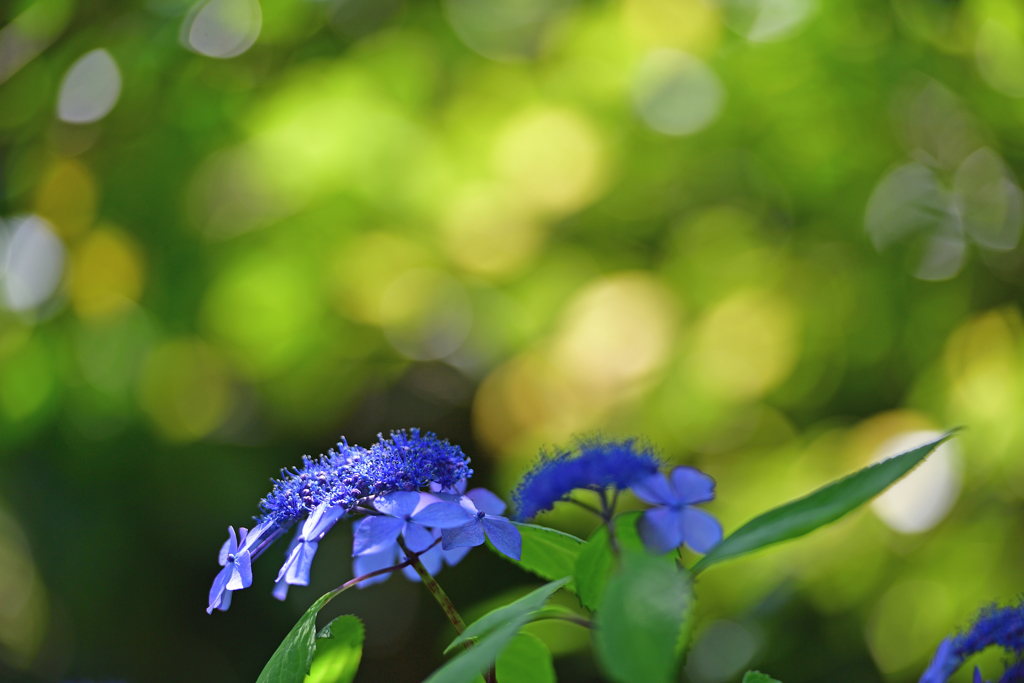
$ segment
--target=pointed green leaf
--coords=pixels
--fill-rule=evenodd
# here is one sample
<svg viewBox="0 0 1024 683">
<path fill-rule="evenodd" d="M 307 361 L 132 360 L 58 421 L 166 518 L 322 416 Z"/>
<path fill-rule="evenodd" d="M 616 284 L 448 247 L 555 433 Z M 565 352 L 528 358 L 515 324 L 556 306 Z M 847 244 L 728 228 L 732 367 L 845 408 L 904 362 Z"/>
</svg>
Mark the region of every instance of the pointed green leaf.
<svg viewBox="0 0 1024 683">
<path fill-rule="evenodd" d="M 517 633 L 503 652 L 497 657 L 496 666 L 497 680 L 503 683 L 556 683 L 556 679 L 552 654 L 544 643 L 536 636 L 526 633 Z"/>
<path fill-rule="evenodd" d="M 529 615 L 525 614 L 490 631 L 471 647 L 449 661 L 430 676 L 424 683 L 471 683 L 491 665 L 529 619 Z"/>
<path fill-rule="evenodd" d="M 522 552 L 520 561 L 516 561 L 499 552 L 488 542 L 488 547 L 502 557 L 510 561 L 542 578 L 550 581 L 573 575 L 577 556 L 584 544 L 582 540 L 572 535 L 542 526 L 513 522 L 522 535 Z M 574 586 L 570 583 L 566 589 L 576 592 Z"/>
<path fill-rule="evenodd" d="M 288 634 L 272 656 L 258 678 L 256 683 L 302 683 L 309 672 L 316 648 L 316 640 L 318 636 L 315 623 L 318 611 L 341 591 L 332 591 L 319 598 L 304 614 Z"/>
<path fill-rule="evenodd" d="M 677 646 L 679 635 L 690 616 L 693 604 L 691 584 L 687 573 L 663 558 L 640 552 L 623 551 L 622 568 L 609 578 L 596 618 L 594 641 L 599 659 L 610 678 L 618 683 L 668 683 L 676 679 L 678 660 Z"/>
<path fill-rule="evenodd" d="M 752 552 L 770 545 L 804 535 L 822 526 L 837 520 L 872 499 L 909 472 L 937 447 L 953 436 L 956 430 L 952 430 L 940 438 L 907 452 L 872 465 L 822 488 L 805 497 L 776 508 L 750 521 L 726 538 L 695 564 L 691 571 L 695 574 L 716 563 Z"/>
<path fill-rule="evenodd" d="M 327 638 L 322 642 L 317 643 L 315 655 L 309 674 L 304 683 L 351 683 L 355 676 L 361 659 L 364 636 L 364 629 L 361 621 L 356 616 L 346 615 L 337 618 L 321 631 L 317 638 Z"/>
<path fill-rule="evenodd" d="M 742 683 L 780 683 L 779 681 L 767 675 L 757 671 L 748 671 L 743 678 Z"/>
<path fill-rule="evenodd" d="M 575 578 L 576 592 L 584 606 L 591 610 L 598 609 L 607 580 L 615 568 L 614 558 L 609 543 L 607 528 L 601 525 L 590 537 L 581 550 L 577 559 L 575 570 Z M 639 552 L 645 549 L 637 531 L 637 522 L 642 512 L 634 511 L 621 514 L 615 517 L 616 537 L 621 548 Z M 665 562 L 675 562 L 671 555 L 665 555 Z"/>
<path fill-rule="evenodd" d="M 534 614 L 543 608 L 551 595 L 568 583 L 570 577 L 564 577 L 539 588 L 511 603 L 493 610 L 474 622 L 445 649 L 447 653 L 467 640 L 473 638 L 479 638 L 509 622 L 524 618 L 528 621 Z"/>
</svg>

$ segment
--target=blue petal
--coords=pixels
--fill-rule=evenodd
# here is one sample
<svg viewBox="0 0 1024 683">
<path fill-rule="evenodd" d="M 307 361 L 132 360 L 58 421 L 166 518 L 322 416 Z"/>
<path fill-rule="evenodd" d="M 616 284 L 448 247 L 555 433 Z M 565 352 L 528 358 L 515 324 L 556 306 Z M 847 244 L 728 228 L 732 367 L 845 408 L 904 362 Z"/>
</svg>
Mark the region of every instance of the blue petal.
<svg viewBox="0 0 1024 683">
<path fill-rule="evenodd" d="M 240 550 L 251 550 L 255 547 L 266 532 L 275 526 L 273 520 L 264 520 L 248 532 L 244 540 L 240 545 Z"/>
<path fill-rule="evenodd" d="M 488 515 L 482 519 L 482 524 L 490 541 L 500 552 L 517 561 L 521 559 L 522 541 L 520 532 L 504 517 Z"/>
<path fill-rule="evenodd" d="M 353 574 L 357 577 L 397 564 L 397 544 L 381 552 L 356 557 L 353 562 Z M 385 581 L 390 577 L 392 573 L 386 573 L 361 582 L 357 586 L 364 587 Z"/>
<path fill-rule="evenodd" d="M 491 491 L 483 488 L 477 488 L 466 493 L 466 496 L 472 500 L 477 510 L 481 511 L 489 515 L 501 515 L 505 510 L 507 506 L 503 500 Z"/>
<path fill-rule="evenodd" d="M 684 466 L 678 466 L 671 472 L 670 476 L 674 492 L 674 502 L 679 505 L 690 505 L 709 501 L 715 498 L 715 479 L 695 468 Z"/>
<path fill-rule="evenodd" d="M 213 610 L 221 605 L 226 590 L 226 586 L 230 573 L 229 569 L 226 567 L 218 573 L 213 582 L 209 595 L 209 605 L 207 609 L 208 614 L 212 614 Z"/>
<path fill-rule="evenodd" d="M 227 589 L 223 594 L 221 601 L 217 608 L 222 611 L 227 611 L 229 608 L 232 600 L 233 592 Z"/>
<path fill-rule="evenodd" d="M 956 654 L 953 640 L 947 637 L 939 645 L 933 658 L 920 678 L 918 683 L 946 683 L 951 675 L 962 665 L 962 659 Z"/>
<path fill-rule="evenodd" d="M 234 528 L 229 526 L 228 529 L 229 533 L 229 537 L 221 547 L 218 560 L 221 566 L 225 566 L 227 562 L 227 555 L 236 553 L 238 548 L 238 544 L 236 540 Z"/>
<path fill-rule="evenodd" d="M 414 514 L 421 501 L 421 493 L 412 491 L 400 491 L 382 495 L 376 498 L 373 502 L 373 507 L 383 514 L 404 519 Z"/>
<path fill-rule="evenodd" d="M 460 505 L 449 502 L 438 502 L 429 505 L 412 516 L 412 520 L 419 524 L 439 529 L 454 528 L 465 524 L 472 519 L 472 515 L 465 508 Z"/>
<path fill-rule="evenodd" d="M 674 503 L 674 493 L 666 477 L 660 473 L 656 473 L 651 475 L 632 485 L 631 489 L 640 500 L 647 503 L 655 505 L 668 505 Z"/>
<path fill-rule="evenodd" d="M 439 544 L 419 556 L 420 561 L 429 573 L 436 576 L 443 567 L 443 552 Z M 409 581 L 422 581 L 419 575 L 413 566 L 407 566 L 402 569 L 403 574 Z M 399 559 L 404 562 L 407 558 L 402 554 Z"/>
<path fill-rule="evenodd" d="M 679 547 L 684 541 L 680 523 L 680 511 L 666 507 L 655 507 L 645 511 L 637 524 L 637 530 L 646 547 L 655 553 L 664 553 Z"/>
<path fill-rule="evenodd" d="M 722 540 L 723 532 L 721 526 L 715 517 L 704 511 L 693 507 L 685 507 L 680 514 L 680 527 L 683 538 L 689 547 L 699 553 L 706 553 Z"/>
<path fill-rule="evenodd" d="M 409 549 L 414 552 L 419 552 L 427 549 L 433 543 L 436 538 L 432 532 L 419 524 L 413 523 L 406 524 L 402 535 Z"/>
<path fill-rule="evenodd" d="M 225 566 L 225 570 L 229 570 L 229 578 L 225 588 L 230 591 L 239 590 L 251 586 L 252 580 L 251 561 L 248 551 L 243 551 L 234 556 L 234 561 L 229 563 Z"/>
<path fill-rule="evenodd" d="M 308 585 L 311 566 L 311 564 L 318 548 L 318 541 L 305 541 L 298 544 L 294 552 L 298 555 L 295 560 L 289 567 L 285 574 L 285 580 L 292 585 Z"/>
<path fill-rule="evenodd" d="M 280 601 L 284 601 L 287 596 L 289 585 L 286 581 L 280 580 L 275 582 L 275 586 L 272 592 L 273 597 L 274 597 Z"/>
<path fill-rule="evenodd" d="M 341 506 L 329 506 L 326 502 L 320 504 L 307 519 L 303 525 L 302 532 L 302 537 L 307 541 L 318 540 L 345 514 L 345 508 Z"/>
<path fill-rule="evenodd" d="M 466 546 L 458 547 L 447 550 L 442 548 L 443 559 L 448 566 L 456 566 L 470 551 L 472 547 Z"/>
<path fill-rule="evenodd" d="M 398 518 L 385 516 L 376 516 L 366 518 L 359 524 L 355 531 L 353 546 L 353 556 L 359 556 L 379 552 L 393 545 L 406 524 L 404 520 Z"/>
<path fill-rule="evenodd" d="M 481 545 L 485 542 L 485 536 L 483 526 L 478 518 L 474 518 L 471 522 L 460 527 L 442 530 L 442 549 L 447 550 L 457 547 L 473 547 Z"/>
</svg>

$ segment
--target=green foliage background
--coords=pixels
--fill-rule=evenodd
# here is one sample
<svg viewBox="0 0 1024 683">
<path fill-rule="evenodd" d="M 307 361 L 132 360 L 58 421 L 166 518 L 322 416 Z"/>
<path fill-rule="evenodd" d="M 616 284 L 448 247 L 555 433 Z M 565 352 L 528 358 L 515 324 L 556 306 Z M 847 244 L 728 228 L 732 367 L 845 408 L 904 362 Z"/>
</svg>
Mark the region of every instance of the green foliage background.
<svg viewBox="0 0 1024 683">
<path fill-rule="evenodd" d="M 1007 600 L 1024 589 L 1023 337 L 1018 182 L 1024 166 L 1024 8 L 1011 0 L 734 1 L 688 0 L 260 0 L 261 25 L 252 46 L 225 60 L 200 54 L 188 42 L 200 14 L 186 1 L 20 0 L 0 13 L 0 220 L 0 599 L 0 677 L 4 680 L 250 681 L 313 599 L 351 576 L 345 533 L 340 527 L 322 544 L 309 589 L 294 589 L 282 605 L 268 594 L 281 552 L 275 548 L 256 564 L 254 588 L 236 594 L 230 612 L 203 612 L 226 526 L 247 524 L 277 470 L 324 451 L 342 434 L 363 445 L 390 429 L 420 425 L 464 446 L 481 483 L 505 495 L 541 447 L 592 430 L 649 437 L 668 461 L 697 465 L 716 477 L 720 499 L 708 506 L 730 532 L 754 515 L 872 462 L 901 434 L 967 425 L 949 458 L 951 510 L 928 530 L 910 533 L 870 508 L 808 538 L 709 570 L 697 583 L 697 644 L 727 664 L 716 670 L 691 659 L 686 674 L 695 683 L 737 681 L 751 667 L 784 681 L 913 681 L 940 639 L 987 600 Z M 366 647 L 358 680 L 423 680 L 453 635 L 420 588 L 399 577 L 368 590 L 345 592 L 322 615 L 356 614 L 366 623 Z M 77 125 L 58 118 L 61 85 L 75 60 L 102 47 L 120 69 L 121 96 L 101 120 Z M 29 307 L 10 297 L 18 267 L 9 245 L 26 215 L 39 216 L 63 256 L 52 293 Z M 439 579 L 468 615 L 506 591 L 525 595 L 535 579 L 481 549 Z M 527 627 L 555 653 L 559 681 L 600 681 L 586 642 L 575 627 L 548 622 Z M 559 510 L 539 520 L 586 539 L 595 525 L 572 510 Z M 899 167 L 913 168 L 918 185 L 891 180 Z M 930 249 L 944 258 L 940 268 L 921 266 Z"/>
</svg>

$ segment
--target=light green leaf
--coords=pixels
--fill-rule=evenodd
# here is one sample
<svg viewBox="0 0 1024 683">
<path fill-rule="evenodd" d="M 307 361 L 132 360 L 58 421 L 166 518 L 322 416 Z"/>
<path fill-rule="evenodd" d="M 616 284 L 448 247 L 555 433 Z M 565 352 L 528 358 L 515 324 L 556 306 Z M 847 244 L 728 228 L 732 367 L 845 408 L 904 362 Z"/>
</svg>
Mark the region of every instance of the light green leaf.
<svg viewBox="0 0 1024 683">
<path fill-rule="evenodd" d="M 274 653 L 257 680 L 257 683 L 303 683 L 310 669 L 316 647 L 317 634 L 315 622 L 319 610 L 341 591 L 332 591 L 319 598 L 304 614 L 288 634 Z"/>
<path fill-rule="evenodd" d="M 614 557 L 609 544 L 608 532 L 606 526 L 600 526 L 590 537 L 580 552 L 575 566 L 575 578 L 576 592 L 584 606 L 591 610 L 597 610 L 607 581 L 615 567 Z M 639 552 L 645 549 L 637 531 L 637 522 L 642 512 L 635 511 L 621 514 L 615 517 L 616 536 L 621 549 Z M 675 562 L 671 555 L 665 556 L 667 562 Z"/>
<path fill-rule="evenodd" d="M 507 623 L 521 619 L 525 619 L 524 623 L 545 606 L 550 596 L 569 582 L 568 576 L 545 585 L 509 604 L 495 609 L 489 612 L 472 624 L 443 651 L 447 653 L 467 640 L 473 638 L 479 638 Z"/>
<path fill-rule="evenodd" d="M 542 526 L 513 522 L 514 526 L 520 531 L 522 538 L 522 549 L 521 560 L 516 561 L 499 552 L 488 541 L 487 546 L 501 557 L 542 578 L 550 581 L 573 575 L 577 556 L 584 545 L 584 541 L 572 535 Z M 574 584 L 570 583 L 566 588 L 575 592 Z"/>
<path fill-rule="evenodd" d="M 361 621 L 355 616 L 347 615 L 336 618 L 316 636 L 325 640 L 317 643 L 315 655 L 309 674 L 304 683 L 352 683 L 360 663 L 365 632 Z"/>
<path fill-rule="evenodd" d="M 492 664 L 529 618 L 527 614 L 504 624 L 488 633 L 467 650 L 452 659 L 432 674 L 424 683 L 471 683 Z"/>
<path fill-rule="evenodd" d="M 779 683 L 781 682 L 767 675 L 757 671 L 748 671 L 744 677 L 742 683 Z"/>
<path fill-rule="evenodd" d="M 496 666 L 497 680 L 503 683 L 556 683 L 552 654 L 542 641 L 535 636 L 527 633 L 517 633 L 503 652 L 497 657 Z"/>
<path fill-rule="evenodd" d="M 691 584 L 687 573 L 665 559 L 644 552 L 624 551 L 622 558 L 622 569 L 609 577 L 596 619 L 594 641 L 599 659 L 611 679 L 619 683 L 668 683 L 675 680 L 678 659 L 677 644 L 682 630 L 691 613 L 693 603 Z"/>
<path fill-rule="evenodd" d="M 803 498 L 793 501 L 759 516 L 744 525 L 721 542 L 695 564 L 691 571 L 695 574 L 716 563 L 754 551 L 779 542 L 799 537 L 840 518 L 872 499 L 909 472 L 939 445 L 954 435 L 954 430 L 935 440 L 912 450 L 872 465 L 822 488 Z"/>
</svg>

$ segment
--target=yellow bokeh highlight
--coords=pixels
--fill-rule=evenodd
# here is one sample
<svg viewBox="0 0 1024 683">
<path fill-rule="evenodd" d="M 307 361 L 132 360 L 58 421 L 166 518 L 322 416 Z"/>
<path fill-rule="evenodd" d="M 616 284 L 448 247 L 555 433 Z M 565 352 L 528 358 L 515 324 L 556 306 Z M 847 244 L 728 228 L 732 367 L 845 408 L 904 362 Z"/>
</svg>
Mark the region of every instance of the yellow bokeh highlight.
<svg viewBox="0 0 1024 683">
<path fill-rule="evenodd" d="M 694 54 L 703 56 L 711 54 L 720 41 L 723 28 L 716 5 L 702 0 L 627 0 L 622 4 L 625 29 L 632 37 L 649 46 L 672 47 Z"/>
<path fill-rule="evenodd" d="M 798 355 L 798 323 L 797 312 L 790 302 L 775 294 L 759 291 L 747 291 L 732 295 L 713 308 L 699 324 L 691 358 L 694 373 L 708 392 L 729 400 L 742 401 L 757 398 L 781 383 L 792 370 Z"/>
<path fill-rule="evenodd" d="M 516 272 L 530 262 L 537 253 L 543 241 L 543 230 L 534 216 L 510 193 L 503 191 L 501 187 L 481 184 L 467 187 L 454 198 L 440 222 L 446 251 L 453 263 L 466 271 L 485 276 L 499 276 Z"/>
<path fill-rule="evenodd" d="M 49 617 L 49 603 L 44 585 L 33 560 L 27 540 L 22 531 L 13 519 L 0 510 L 0 660 L 17 668 L 26 668 L 32 663 L 39 651 L 46 635 Z"/>
<path fill-rule="evenodd" d="M 101 318 L 120 313 L 130 308 L 138 301 L 143 289 L 145 268 L 141 249 L 131 236 L 116 228 L 104 227 L 88 233 L 72 252 L 69 286 L 69 296 L 77 314 L 84 319 Z"/>
<path fill-rule="evenodd" d="M 379 325 L 383 323 L 382 306 L 384 294 L 404 272 L 430 265 L 431 260 L 426 250 L 414 241 L 394 233 L 381 231 L 367 233 L 340 248 L 332 263 L 331 280 L 335 303 L 341 312 L 354 321 L 368 324 Z"/>
<path fill-rule="evenodd" d="M 494 150 L 494 165 L 498 176 L 509 185 L 519 199 L 540 211 L 556 215 L 569 214 L 582 208 L 598 197 L 605 184 L 607 169 L 607 153 L 600 135 L 594 126 L 575 110 L 555 107 L 537 107 L 520 113 L 508 121 L 498 136 Z"/>
<path fill-rule="evenodd" d="M 145 361 L 141 376 L 140 399 L 142 406 L 162 435 L 173 441 L 186 441 L 198 439 L 208 435 L 223 423 L 231 406 L 231 392 L 228 374 L 224 365 L 213 349 L 200 340 L 186 338 L 166 342 L 153 349 Z"/>
<path fill-rule="evenodd" d="M 877 665 L 884 673 L 892 674 L 908 668 L 912 665 L 924 663 L 935 647 L 947 634 L 948 624 L 954 619 L 956 608 L 955 598 L 946 586 L 938 582 L 914 579 L 908 579 L 893 586 L 884 594 L 876 606 L 867 626 L 867 640 L 871 654 Z"/>
<path fill-rule="evenodd" d="M 95 220 L 98 200 L 98 190 L 96 181 L 90 170 L 81 163 L 73 159 L 64 159 L 55 163 L 45 174 L 38 186 L 35 196 L 35 213 L 47 219 L 53 225 L 60 236 L 65 239 L 76 237 L 92 226 Z"/>
</svg>

